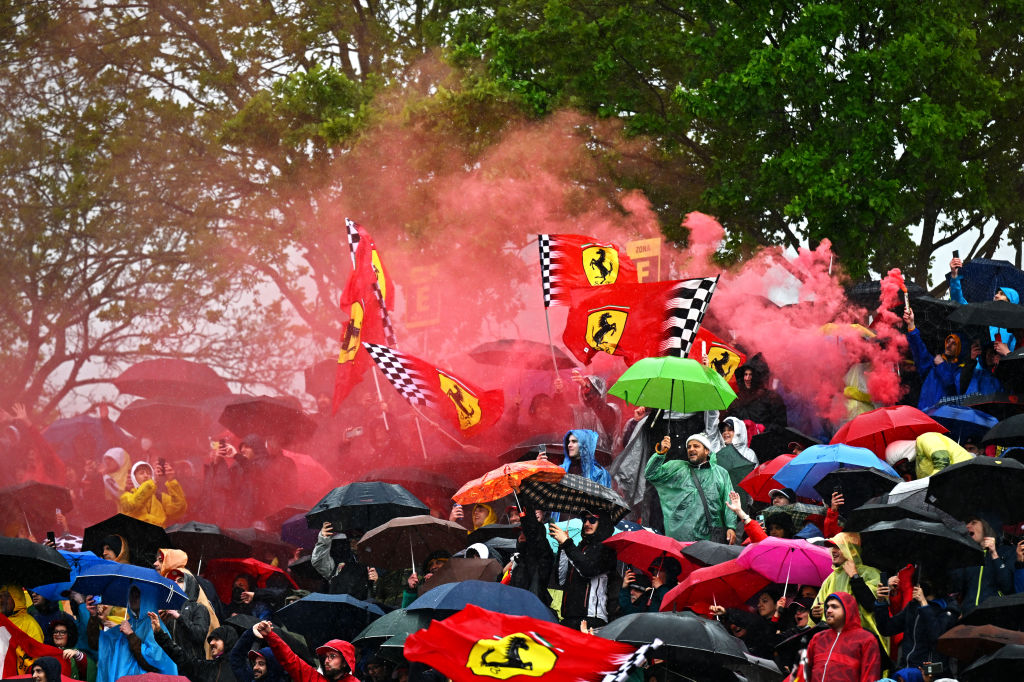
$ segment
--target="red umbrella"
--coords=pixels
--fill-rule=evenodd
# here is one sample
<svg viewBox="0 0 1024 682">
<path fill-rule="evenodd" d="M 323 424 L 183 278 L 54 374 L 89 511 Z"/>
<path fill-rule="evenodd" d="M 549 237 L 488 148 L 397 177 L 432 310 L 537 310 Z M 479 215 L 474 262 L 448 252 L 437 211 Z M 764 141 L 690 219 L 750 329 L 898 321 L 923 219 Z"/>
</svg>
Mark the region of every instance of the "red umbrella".
<svg viewBox="0 0 1024 682">
<path fill-rule="evenodd" d="M 239 574 L 246 574 L 256 577 L 257 585 L 252 587 L 266 587 L 268 579 L 276 575 L 282 576 L 293 588 L 299 589 L 293 579 L 281 568 L 250 558 L 245 559 L 220 559 L 210 560 L 203 569 L 203 575 L 213 583 L 218 595 L 225 604 L 230 603 L 233 584 Z"/>
<path fill-rule="evenodd" d="M 180 400 L 197 400 L 231 393 L 227 383 L 209 366 L 189 361 L 169 358 L 141 361 L 128 368 L 112 382 L 120 392 L 150 398 L 175 401 Z"/>
<path fill-rule="evenodd" d="M 695 570 L 681 583 L 666 594 L 661 605 L 661 611 L 676 611 L 688 608 L 700 613 L 706 613 L 711 605 L 740 608 L 751 598 L 770 583 L 769 579 L 752 570 L 743 567 L 735 560 Z"/>
<path fill-rule="evenodd" d="M 774 476 L 785 464 L 794 459 L 795 455 L 783 454 L 757 466 L 739 482 L 739 486 L 749 493 L 755 501 L 767 503 L 771 502 L 769 492 L 773 489 L 781 489 L 787 487 L 775 481 Z"/>
<path fill-rule="evenodd" d="M 679 561 L 683 570 L 676 580 L 681 580 L 701 566 L 692 562 L 682 554 L 682 549 L 691 543 L 684 543 L 667 536 L 661 535 L 645 529 L 618 533 L 602 542 L 614 550 L 618 560 L 634 567 L 649 576 L 648 569 L 653 561 L 664 556 L 669 556 Z"/>
<path fill-rule="evenodd" d="M 833 437 L 829 444 L 844 444 L 869 449 L 884 460 L 886 447 L 889 443 L 899 440 L 914 440 L 920 435 L 931 432 L 945 433 L 949 430 L 917 408 L 907 405 L 898 405 L 879 408 L 856 417 L 843 425 Z"/>
<path fill-rule="evenodd" d="M 518 491 L 522 482 L 528 478 L 535 481 L 559 482 L 565 475 L 565 470 L 546 460 L 537 459 L 506 464 L 466 483 L 451 498 L 459 504 L 484 503 L 499 499 Z"/>
</svg>

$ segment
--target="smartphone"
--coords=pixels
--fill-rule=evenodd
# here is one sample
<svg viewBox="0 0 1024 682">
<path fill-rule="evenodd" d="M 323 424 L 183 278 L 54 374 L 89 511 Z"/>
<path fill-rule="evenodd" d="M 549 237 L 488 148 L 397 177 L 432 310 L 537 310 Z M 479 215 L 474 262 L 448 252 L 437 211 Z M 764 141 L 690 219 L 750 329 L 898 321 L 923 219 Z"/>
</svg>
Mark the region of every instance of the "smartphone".
<svg viewBox="0 0 1024 682">
<path fill-rule="evenodd" d="M 47 541 L 48 543 L 55 544 L 55 535 L 54 531 L 47 531 L 46 535 Z"/>
<path fill-rule="evenodd" d="M 954 250 L 952 255 L 953 255 L 954 258 L 960 258 L 959 252 L 958 250 Z"/>
<path fill-rule="evenodd" d="M 940 662 L 929 662 L 921 665 L 922 674 L 934 676 L 943 673 L 943 664 Z"/>
<path fill-rule="evenodd" d="M 167 464 L 166 459 L 162 457 L 158 459 L 158 465 L 163 468 L 165 468 Z"/>
</svg>

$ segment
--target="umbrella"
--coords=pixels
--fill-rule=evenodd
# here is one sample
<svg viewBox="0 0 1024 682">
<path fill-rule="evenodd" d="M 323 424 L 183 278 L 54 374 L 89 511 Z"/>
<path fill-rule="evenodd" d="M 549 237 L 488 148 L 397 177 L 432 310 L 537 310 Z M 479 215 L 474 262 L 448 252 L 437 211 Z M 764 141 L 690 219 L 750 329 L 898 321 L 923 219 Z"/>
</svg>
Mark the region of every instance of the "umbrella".
<svg viewBox="0 0 1024 682">
<path fill-rule="evenodd" d="M 486 543 L 496 538 L 501 538 L 513 540 L 517 540 L 521 532 L 521 526 L 518 524 L 488 524 L 470 532 L 466 538 L 467 544 L 472 544 L 480 542 Z"/>
<path fill-rule="evenodd" d="M 245 543 L 228 535 L 217 525 L 190 521 L 186 523 L 173 525 L 167 528 L 167 533 L 173 542 L 173 546 L 186 552 L 191 566 L 197 566 L 205 560 L 224 558 L 245 557 L 251 555 L 251 547 Z"/>
<path fill-rule="evenodd" d="M 442 585 L 431 590 L 418 598 L 407 607 L 409 612 L 424 611 L 432 614 L 435 620 L 463 609 L 470 604 L 474 604 L 482 608 L 509 615 L 522 615 L 549 622 L 556 622 L 553 613 L 540 600 L 536 595 L 529 591 L 495 582 L 488 582 L 476 580 L 469 580 Z"/>
<path fill-rule="evenodd" d="M 814 585 L 820 585 L 833 570 L 831 552 L 827 549 L 812 544 L 804 540 L 792 540 L 774 537 L 769 537 L 743 549 L 736 561 L 739 565 L 757 572 L 774 583 Z"/>
<path fill-rule="evenodd" d="M 315 398 L 321 395 L 333 395 L 338 363 L 336 358 L 328 358 L 305 368 L 303 374 L 305 392 Z"/>
<path fill-rule="evenodd" d="M 960 671 L 958 679 L 968 682 L 980 681 L 1020 679 L 1024 672 L 1024 645 L 1018 644 L 1007 644 L 991 654 L 984 656 L 976 661 L 970 666 Z"/>
<path fill-rule="evenodd" d="M 281 526 L 281 530 L 280 537 L 282 541 L 291 545 L 305 549 L 312 550 L 316 542 L 319 530 L 310 528 L 306 516 L 308 512 L 301 512 L 286 520 Z"/>
<path fill-rule="evenodd" d="M 330 639 L 340 638 L 349 641 L 362 630 L 375 618 L 384 615 L 384 611 L 374 604 L 356 599 L 348 594 L 327 594 L 314 592 L 276 611 L 273 618 L 277 622 L 305 638 L 308 645 L 314 649 Z"/>
<path fill-rule="evenodd" d="M 974 408 L 992 415 L 1001 420 L 1024 413 L 1024 403 L 1017 394 L 994 393 L 992 394 L 970 394 L 960 399 L 959 403 L 963 406 Z"/>
<path fill-rule="evenodd" d="M 537 459 L 506 464 L 464 484 L 451 498 L 459 504 L 486 503 L 516 493 L 525 479 L 534 478 L 539 481 L 556 482 L 562 479 L 566 473 L 564 469 L 546 460 Z"/>
<path fill-rule="evenodd" d="M 949 429 L 950 435 L 958 441 L 970 436 L 983 434 L 994 426 L 999 423 L 997 418 L 972 408 L 953 405 L 941 405 L 933 407 L 926 411 L 928 415 Z"/>
<path fill-rule="evenodd" d="M 843 508 L 850 509 L 861 506 L 870 499 L 889 492 L 901 479 L 873 469 L 838 469 L 827 474 L 814 486 L 815 490 L 826 503 L 830 503 L 833 492 L 838 492 L 844 496 Z"/>
<path fill-rule="evenodd" d="M 1024 344 L 1011 353 L 1003 357 L 995 369 L 995 375 L 1003 384 L 1007 389 L 1015 393 L 1020 393 L 1024 392 Z"/>
<path fill-rule="evenodd" d="M 429 514 L 429 508 L 400 485 L 378 482 L 357 482 L 336 488 L 327 493 L 306 515 L 308 528 L 320 528 L 324 522 L 330 522 L 343 530 L 356 529 L 364 531 L 379 526 L 393 518 L 416 515 Z"/>
<path fill-rule="evenodd" d="M 695 660 L 709 660 L 721 663 L 731 662 L 746 663 L 747 648 L 740 639 L 733 637 L 719 621 L 710 619 L 688 612 L 662 612 L 652 613 L 645 612 L 623 615 L 597 630 L 597 635 L 603 638 L 639 646 L 650 643 L 656 638 L 662 640 L 662 646 L 656 651 L 656 657 L 680 665 L 684 665 Z"/>
<path fill-rule="evenodd" d="M 352 645 L 364 649 L 376 645 L 394 636 L 415 632 L 428 626 L 431 620 L 431 613 L 427 611 L 409 611 L 405 609 L 396 609 L 376 619 L 368 625 L 351 640 Z"/>
<path fill-rule="evenodd" d="M 884 457 L 886 446 L 893 441 L 902 440 L 913 440 L 923 433 L 935 432 L 944 433 L 948 430 L 942 425 L 917 408 L 907 405 L 895 405 L 882 407 L 857 416 L 842 426 L 833 437 L 829 444 L 841 444 L 868 449 L 879 457 Z"/>
<path fill-rule="evenodd" d="M 152 567 L 159 549 L 174 546 L 164 528 L 120 513 L 84 529 L 82 548 L 85 551 L 91 551 L 98 556 L 102 556 L 103 541 L 107 536 L 116 535 L 124 539 L 129 549 L 129 560 L 134 564 L 147 568 Z"/>
<path fill-rule="evenodd" d="M 826 507 L 814 504 L 798 503 L 783 505 L 773 505 L 764 509 L 762 513 L 766 518 L 774 514 L 786 514 L 792 519 L 793 527 L 799 532 L 808 523 L 812 523 L 820 528 L 823 524 L 825 515 L 827 511 Z"/>
<path fill-rule="evenodd" d="M 58 509 L 66 514 L 73 506 L 70 491 L 60 486 L 32 481 L 28 481 L 0 489 L 0 518 L 9 519 L 20 519 L 30 531 L 41 535 L 43 531 L 52 529 L 55 522 L 55 516 Z"/>
<path fill-rule="evenodd" d="M 790 442 L 797 442 L 804 448 L 821 443 L 821 441 L 792 427 L 786 427 L 781 429 L 771 428 L 750 438 L 749 446 L 757 455 L 761 462 L 765 462 L 779 455 L 791 453 Z"/>
<path fill-rule="evenodd" d="M 552 368 L 552 354 L 554 354 L 556 366 L 559 370 L 576 368 L 578 364 L 563 351 L 545 343 L 520 339 L 502 339 L 495 341 L 482 343 L 469 351 L 468 355 L 474 360 L 482 364 L 524 369 L 547 370 Z"/>
<path fill-rule="evenodd" d="M 197 433 L 206 430 L 210 420 L 198 405 L 151 399 L 141 399 L 132 403 L 122 410 L 117 420 L 117 425 L 137 438 L 146 437 L 173 442 L 188 440 Z M 181 428 L 187 424 L 189 429 Z"/>
<path fill-rule="evenodd" d="M 378 481 L 401 485 L 418 497 L 430 497 L 433 493 L 448 499 L 460 486 L 447 474 L 432 471 L 413 466 L 396 466 L 377 469 L 367 472 L 358 479 L 363 482 Z"/>
<path fill-rule="evenodd" d="M 716 565 L 735 560 L 740 554 L 743 548 L 738 545 L 726 545 L 705 540 L 701 540 L 689 544 L 681 549 L 681 553 L 688 559 L 703 567 Z"/>
<path fill-rule="evenodd" d="M 495 582 L 502 574 L 503 564 L 492 558 L 485 559 L 477 558 L 453 557 L 428 578 L 419 584 L 417 593 L 421 595 L 441 585 L 469 580 L 474 580 L 488 582 Z"/>
<path fill-rule="evenodd" d="M 114 447 L 130 448 L 132 444 L 132 438 L 108 419 L 104 419 L 87 415 L 80 415 L 75 417 L 56 420 L 42 432 L 44 438 L 65 462 L 72 460 L 75 455 L 75 439 L 82 441 L 89 449 L 84 454 L 92 460 L 98 454 Z"/>
<path fill-rule="evenodd" d="M 311 555 L 307 555 L 288 563 L 288 572 L 302 588 L 312 592 L 317 592 L 328 589 L 328 584 L 311 564 Z"/>
<path fill-rule="evenodd" d="M 884 521 L 895 521 L 903 519 L 913 519 L 926 521 L 941 522 L 941 518 L 936 514 L 902 500 L 897 502 L 871 501 L 851 510 L 846 516 L 845 531 L 858 532 L 871 525 Z"/>
<path fill-rule="evenodd" d="M 736 394 L 718 372 L 692 359 L 673 357 L 651 357 L 641 359 L 629 367 L 608 391 L 612 395 L 619 397 L 631 404 L 680 412 L 697 412 L 709 410 L 725 410 L 736 398 Z"/>
<path fill-rule="evenodd" d="M 76 552 L 61 550 L 57 550 L 64 558 L 70 567 L 70 576 L 66 581 L 43 584 L 33 587 L 32 591 L 51 601 L 57 602 L 66 598 L 66 592 L 70 590 L 72 584 L 79 574 L 84 570 L 100 564 L 113 563 L 103 559 L 90 552 Z"/>
<path fill-rule="evenodd" d="M 260 619 L 249 614 L 238 613 L 225 619 L 221 624 L 228 625 L 234 628 L 239 635 L 250 629 L 260 621 Z"/>
<path fill-rule="evenodd" d="M 170 400 L 198 400 L 231 393 L 227 383 L 211 368 L 206 365 L 179 359 L 164 358 L 144 361 L 134 364 L 112 381 L 120 392 L 147 398 Z"/>
<path fill-rule="evenodd" d="M 231 596 L 234 580 L 241 574 L 247 574 L 255 577 L 259 588 L 268 587 L 268 581 L 273 578 L 280 586 L 287 585 L 294 589 L 299 588 L 289 574 L 279 567 L 270 565 L 252 558 L 238 559 L 234 558 L 210 560 L 204 571 L 205 577 L 213 584 L 222 602 L 228 605 L 232 600 Z"/>
<path fill-rule="evenodd" d="M 466 547 L 466 529 L 457 523 L 426 515 L 393 518 L 364 534 L 358 544 L 358 556 L 364 564 L 380 568 L 399 569 L 411 565 L 415 574 L 417 565 L 416 556 L 424 557 L 432 551 L 443 549 L 453 553 Z"/>
<path fill-rule="evenodd" d="M 317 429 L 317 421 L 306 415 L 298 401 L 268 396 L 239 397 L 225 406 L 218 419 L 219 423 L 226 427 L 239 436 L 255 433 L 263 437 L 278 437 L 283 447 L 308 439 Z"/>
<path fill-rule="evenodd" d="M 963 292 L 965 299 L 969 301 L 990 301 L 999 287 L 1009 287 L 1014 288 L 1019 292 L 1024 290 L 1024 273 L 1008 261 L 999 259 L 974 258 L 965 262 L 959 273 Z"/>
<path fill-rule="evenodd" d="M 958 519 L 962 520 L 978 512 L 997 512 L 1004 523 L 1011 523 L 1024 519 L 1024 508 L 1021 503 L 1024 498 L 1024 464 L 1011 459 L 1000 459 L 985 457 L 976 457 L 969 460 L 950 465 L 930 477 L 928 485 L 927 501 Z"/>
<path fill-rule="evenodd" d="M 794 455 L 784 454 L 778 456 L 771 460 L 758 465 L 737 484 L 749 494 L 755 501 L 769 503 L 770 499 L 769 492 L 774 489 L 780 489 L 786 487 L 774 478 L 780 469 L 796 457 Z"/>
<path fill-rule="evenodd" d="M 1008 418 L 1002 421 L 997 423 L 985 433 L 981 443 L 988 445 L 1013 446 L 1024 445 L 1024 414 L 1020 414 Z"/>
<path fill-rule="evenodd" d="M 683 555 L 683 549 L 691 543 L 685 544 L 670 537 L 658 534 L 646 529 L 618 533 L 602 542 L 614 550 L 618 560 L 635 568 L 646 575 L 650 575 L 649 568 L 654 560 L 664 557 L 671 557 L 678 560 L 684 572 L 675 578 L 680 580 L 701 565 L 695 564 Z"/>
<path fill-rule="evenodd" d="M 266 517 L 266 528 L 280 528 L 282 524 L 298 515 L 303 515 L 309 512 L 309 506 L 303 506 L 295 504 L 289 504 L 277 510 Z"/>
<path fill-rule="evenodd" d="M 586 512 L 595 513 L 603 512 L 609 515 L 613 523 L 627 515 L 631 510 L 619 494 L 607 487 L 576 474 L 565 474 L 563 478 L 556 482 L 541 481 L 530 478 L 523 481 L 519 494 L 519 499 L 536 509 L 581 514 Z"/>
<path fill-rule="evenodd" d="M 0 537 L 0 584 L 10 583 L 29 588 L 50 583 L 66 582 L 70 578 L 71 568 L 64 556 L 55 549 L 23 538 Z"/>
<path fill-rule="evenodd" d="M 73 591 L 86 595 L 99 595 L 105 603 L 117 606 L 127 606 L 130 587 L 135 586 L 141 591 L 150 594 L 152 599 L 162 604 L 164 609 L 179 609 L 187 601 L 187 597 L 180 587 L 172 581 L 161 576 L 156 570 L 128 564 L 118 564 L 114 562 L 105 562 L 81 570 L 71 587 Z"/>
<path fill-rule="evenodd" d="M 800 496 L 813 498 L 818 495 L 814 487 L 825 475 L 840 468 L 872 468 L 890 475 L 898 480 L 899 476 L 893 468 L 868 449 L 841 444 L 815 445 L 806 449 L 779 469 L 774 478 L 785 487 L 791 488 Z"/>
<path fill-rule="evenodd" d="M 731 445 L 727 445 L 716 453 L 716 459 L 718 466 L 724 468 L 728 473 L 734 489 L 749 474 L 750 474 L 757 465 L 743 457 L 735 447 Z"/>
<path fill-rule="evenodd" d="M 540 452 L 544 452 L 552 462 L 560 465 L 564 458 L 564 443 L 560 434 L 544 434 L 539 436 L 535 436 L 521 442 L 515 446 L 498 455 L 497 460 L 503 463 L 510 463 L 525 460 L 535 460 Z M 603 466 L 609 466 L 614 458 L 612 452 L 601 447 L 597 447 L 594 454 L 597 462 Z"/>
<path fill-rule="evenodd" d="M 922 565 L 924 574 L 947 574 L 950 569 L 983 564 L 984 552 L 980 546 L 964 534 L 955 532 L 941 523 L 911 519 L 878 522 L 860 531 L 861 553 L 865 564 L 895 573 L 909 563 Z"/>
<path fill-rule="evenodd" d="M 772 582 L 755 571 L 740 566 L 735 559 L 724 563 L 699 569 L 690 574 L 686 579 L 666 594 L 661 605 L 661 611 L 680 610 L 686 608 L 690 608 L 696 611 L 705 611 L 712 605 L 742 608 L 748 600 Z"/>
<path fill-rule="evenodd" d="M 277 534 L 255 528 L 240 528 L 238 529 L 224 529 L 225 535 L 247 545 L 251 548 L 251 552 L 240 556 L 250 556 L 261 559 L 277 558 L 281 564 L 286 564 L 295 554 L 297 546 L 284 542 Z"/>
<path fill-rule="evenodd" d="M 972 625 L 993 625 L 1003 628 L 1014 630 L 1024 629 L 1024 593 L 994 596 L 985 600 L 969 613 L 962 617 L 961 623 Z"/>
<path fill-rule="evenodd" d="M 1024 327 L 1024 309 L 1020 305 L 1004 301 L 987 300 L 959 306 L 947 319 L 951 322 L 968 326 L 993 326 L 1011 329 Z"/>
<path fill-rule="evenodd" d="M 983 655 L 991 654 L 1006 645 L 1013 644 L 1019 645 L 1024 644 L 1024 633 L 1014 630 L 1010 630 L 991 625 L 957 625 L 940 636 L 936 643 L 936 650 L 945 655 L 956 658 L 963 663 L 974 660 Z"/>
</svg>

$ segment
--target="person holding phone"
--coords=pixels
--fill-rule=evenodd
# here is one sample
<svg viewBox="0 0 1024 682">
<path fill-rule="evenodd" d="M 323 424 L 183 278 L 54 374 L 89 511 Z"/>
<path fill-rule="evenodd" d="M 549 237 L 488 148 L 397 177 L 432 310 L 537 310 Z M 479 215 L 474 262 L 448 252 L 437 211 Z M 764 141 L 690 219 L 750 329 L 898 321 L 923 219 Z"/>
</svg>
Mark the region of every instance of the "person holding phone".
<svg viewBox="0 0 1024 682">
<path fill-rule="evenodd" d="M 911 601 L 896 615 L 890 616 L 889 602 L 891 591 L 898 588 L 900 580 L 896 575 L 888 579 L 887 584 L 879 583 L 874 611 L 875 620 L 880 633 L 886 637 L 903 634 L 897 661 L 897 667 L 918 667 L 927 662 L 946 662 L 946 657 L 937 651 L 936 647 L 939 636 L 954 626 L 961 612 L 955 603 L 940 596 L 946 591 L 938 582 L 926 580 L 914 586 Z"/>
<path fill-rule="evenodd" d="M 959 253 L 955 251 L 950 263 L 950 272 L 949 279 L 950 299 L 965 306 L 968 302 L 963 293 L 960 271 L 964 263 L 959 257 Z M 996 351 L 1001 356 L 1005 356 L 1016 349 L 1016 337 L 1005 328 L 989 326 L 989 337 Z M 992 301 L 1003 301 L 1015 304 L 1020 304 L 1019 292 L 1013 288 L 1005 286 L 997 286 Z"/>
<path fill-rule="evenodd" d="M 130 477 L 131 487 L 122 494 L 119 503 L 119 511 L 134 518 L 163 527 L 183 517 L 188 508 L 184 491 L 174 476 L 173 466 L 161 458 L 155 466 L 143 461 L 133 464 Z"/>
<path fill-rule="evenodd" d="M 600 627 L 608 623 L 607 597 L 609 580 L 614 571 L 616 558 L 614 551 L 602 542 L 614 533 L 614 525 L 606 512 L 585 512 L 582 516 L 583 523 L 581 537 L 578 544 L 570 538 L 567 531 L 554 523 L 548 524 L 548 534 L 558 545 L 559 549 L 555 564 L 558 582 L 564 590 L 561 611 L 561 623 L 576 630 L 585 623 L 588 628 Z"/>
</svg>

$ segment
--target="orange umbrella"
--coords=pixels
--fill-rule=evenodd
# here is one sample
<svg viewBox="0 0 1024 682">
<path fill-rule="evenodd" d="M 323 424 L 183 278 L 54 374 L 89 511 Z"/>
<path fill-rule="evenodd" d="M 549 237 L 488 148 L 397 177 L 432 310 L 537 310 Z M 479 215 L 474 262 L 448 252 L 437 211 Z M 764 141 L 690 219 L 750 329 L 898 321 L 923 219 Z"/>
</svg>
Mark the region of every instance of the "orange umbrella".
<svg viewBox="0 0 1024 682">
<path fill-rule="evenodd" d="M 565 470 L 549 461 L 539 459 L 506 464 L 464 484 L 451 499 L 460 504 L 487 503 L 517 492 L 522 482 L 528 478 L 539 481 L 550 482 L 558 482 L 565 476 Z"/>
</svg>

